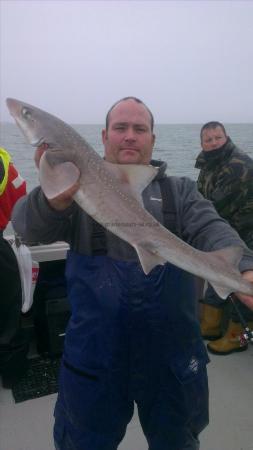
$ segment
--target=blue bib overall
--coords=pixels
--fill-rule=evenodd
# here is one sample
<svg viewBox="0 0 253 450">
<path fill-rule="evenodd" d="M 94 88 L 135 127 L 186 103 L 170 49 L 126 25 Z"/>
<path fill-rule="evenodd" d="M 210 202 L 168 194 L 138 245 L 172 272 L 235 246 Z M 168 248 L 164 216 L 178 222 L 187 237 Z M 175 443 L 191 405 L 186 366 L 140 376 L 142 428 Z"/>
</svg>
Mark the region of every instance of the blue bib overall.
<svg viewBox="0 0 253 450">
<path fill-rule="evenodd" d="M 198 433 L 208 424 L 208 390 L 206 368 L 208 358 L 200 334 L 194 298 L 194 283 L 191 275 L 172 265 L 157 266 L 146 276 L 139 263 L 120 261 L 104 256 L 86 256 L 70 251 L 67 260 L 66 271 L 69 299 L 71 303 L 72 315 L 67 328 L 59 385 L 59 393 L 55 409 L 55 424 L 54 433 L 56 448 L 60 450 L 116 450 L 124 436 L 134 410 L 134 401 L 137 405 L 140 422 L 150 450 L 199 450 Z"/>
</svg>

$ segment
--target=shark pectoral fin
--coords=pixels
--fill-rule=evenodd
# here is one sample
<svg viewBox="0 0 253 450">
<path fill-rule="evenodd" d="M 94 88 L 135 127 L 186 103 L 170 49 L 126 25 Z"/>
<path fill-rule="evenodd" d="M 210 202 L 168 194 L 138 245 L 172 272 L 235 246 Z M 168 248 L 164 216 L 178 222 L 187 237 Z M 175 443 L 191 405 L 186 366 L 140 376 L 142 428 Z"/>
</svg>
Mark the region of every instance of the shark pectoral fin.
<svg viewBox="0 0 253 450">
<path fill-rule="evenodd" d="M 48 199 L 52 199 L 56 197 L 60 194 L 64 192 L 72 186 L 77 182 L 80 176 L 80 171 L 72 162 L 68 162 L 60 163 L 54 166 L 50 166 L 46 160 L 45 153 L 41 157 L 39 168 L 39 176 L 41 187 L 45 195 Z"/>
<path fill-rule="evenodd" d="M 115 176 L 122 186 L 123 189 L 127 189 L 131 194 L 133 196 L 142 204 L 142 197 L 141 195 L 146 186 L 154 179 L 157 174 L 158 170 L 156 167 L 150 165 L 128 164 L 116 164 L 104 161 L 106 168 Z"/>
<path fill-rule="evenodd" d="M 137 253 L 142 267 L 145 274 L 148 274 L 155 266 L 160 265 L 164 265 L 167 261 L 160 256 L 146 249 L 145 246 L 141 245 L 134 245 L 134 247 Z"/>
</svg>

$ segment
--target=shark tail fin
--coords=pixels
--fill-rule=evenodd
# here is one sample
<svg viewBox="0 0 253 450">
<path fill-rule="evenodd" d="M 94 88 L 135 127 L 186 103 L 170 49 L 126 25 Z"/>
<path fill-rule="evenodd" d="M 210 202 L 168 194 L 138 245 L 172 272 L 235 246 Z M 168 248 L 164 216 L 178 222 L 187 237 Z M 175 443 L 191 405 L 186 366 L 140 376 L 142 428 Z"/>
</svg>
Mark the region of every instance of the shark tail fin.
<svg viewBox="0 0 253 450">
<path fill-rule="evenodd" d="M 226 299 L 232 292 L 232 290 L 228 290 L 228 289 L 213 282 L 208 281 L 221 299 Z"/>
</svg>

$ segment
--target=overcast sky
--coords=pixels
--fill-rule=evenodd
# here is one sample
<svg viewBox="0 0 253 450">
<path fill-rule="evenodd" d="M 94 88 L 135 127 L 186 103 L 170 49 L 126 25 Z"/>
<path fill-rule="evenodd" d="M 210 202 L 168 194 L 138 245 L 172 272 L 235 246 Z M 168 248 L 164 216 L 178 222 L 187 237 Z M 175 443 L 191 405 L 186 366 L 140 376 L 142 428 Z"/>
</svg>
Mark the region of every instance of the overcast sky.
<svg viewBox="0 0 253 450">
<path fill-rule="evenodd" d="M 44 109 L 71 123 L 103 123 L 108 108 L 121 97 L 133 95 L 142 99 L 153 111 L 156 123 L 203 123 L 210 120 L 219 120 L 226 123 L 253 122 L 253 1 L 226 0 L 169 1 L 130 0 L 126 1 L 46 0 L 0 0 L 1 9 L 0 72 L 0 120 L 12 121 L 5 104 L 6 97 L 13 97 Z"/>
</svg>

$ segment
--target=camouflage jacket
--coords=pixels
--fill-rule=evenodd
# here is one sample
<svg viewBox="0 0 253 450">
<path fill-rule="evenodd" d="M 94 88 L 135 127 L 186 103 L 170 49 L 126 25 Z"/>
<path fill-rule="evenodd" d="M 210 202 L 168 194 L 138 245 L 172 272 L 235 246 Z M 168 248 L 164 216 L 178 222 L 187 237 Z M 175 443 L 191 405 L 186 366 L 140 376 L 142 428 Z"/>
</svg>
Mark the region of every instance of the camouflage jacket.
<svg viewBox="0 0 253 450">
<path fill-rule="evenodd" d="M 199 176 L 197 182 L 198 188 L 204 197 L 212 201 L 216 209 L 220 216 L 227 220 L 245 242 L 249 248 L 253 249 L 253 161 L 248 155 L 237 148 L 229 137 L 227 142 L 219 149 L 208 152 L 201 152 L 197 157 L 195 167 L 200 169 Z"/>
</svg>

